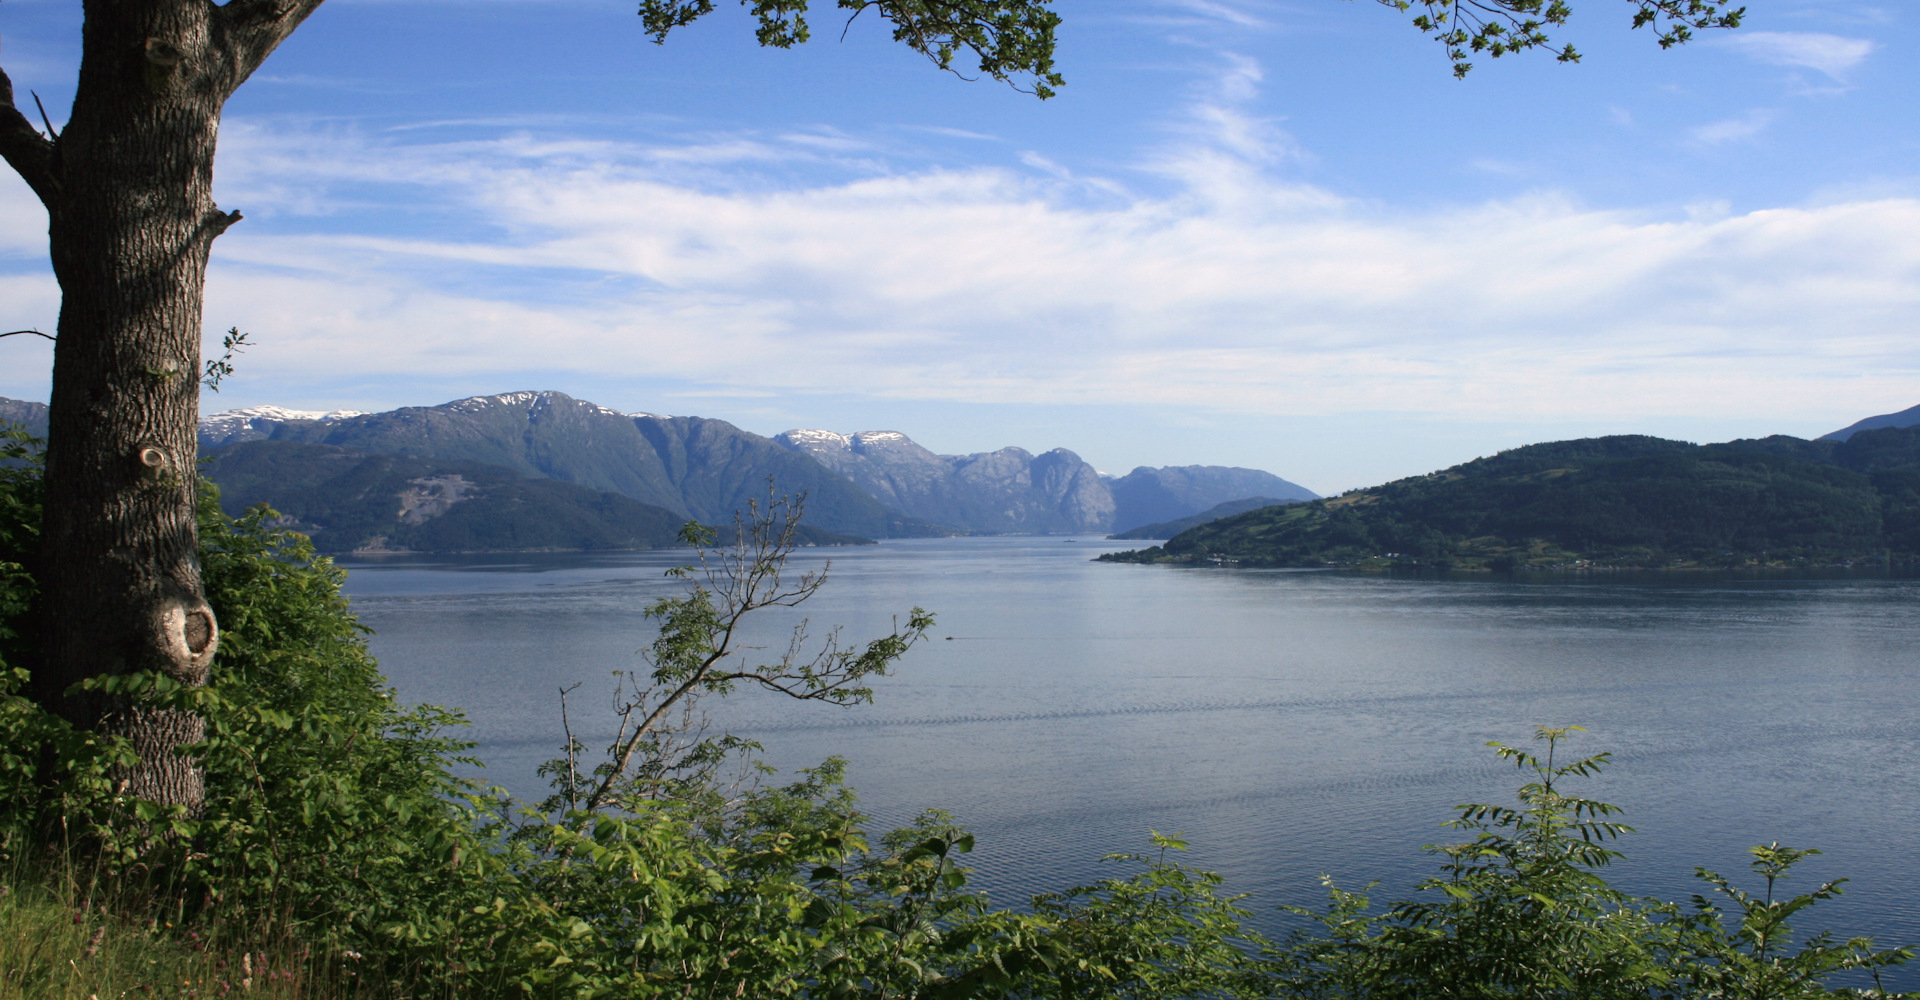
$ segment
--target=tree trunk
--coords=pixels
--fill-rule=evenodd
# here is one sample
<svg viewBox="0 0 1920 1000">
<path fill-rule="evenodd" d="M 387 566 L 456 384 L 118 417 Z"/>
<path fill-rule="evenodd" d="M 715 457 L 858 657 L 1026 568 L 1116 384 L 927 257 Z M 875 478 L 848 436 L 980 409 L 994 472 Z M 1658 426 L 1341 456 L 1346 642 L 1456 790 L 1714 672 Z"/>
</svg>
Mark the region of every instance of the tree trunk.
<svg viewBox="0 0 1920 1000">
<path fill-rule="evenodd" d="M 210 191 L 219 117 L 227 97 L 319 1 L 235 0 L 219 8 L 206 0 L 89 0 L 85 7 L 82 67 L 71 118 L 58 137 L 42 137 L 14 105 L 12 83 L 0 72 L 0 150 L 47 206 L 52 265 L 62 290 L 51 396 L 41 563 L 43 660 L 34 666 L 36 695 L 78 726 L 128 737 L 140 760 L 121 775 L 128 795 L 197 810 L 204 795 L 199 767 L 179 749 L 202 738 L 205 724 L 197 716 L 117 694 L 65 692 L 87 678 L 153 672 L 192 687 L 205 683 L 217 644 L 218 627 L 202 593 L 195 522 L 196 442 L 203 288 L 211 243 L 240 216 L 217 210 Z"/>
</svg>

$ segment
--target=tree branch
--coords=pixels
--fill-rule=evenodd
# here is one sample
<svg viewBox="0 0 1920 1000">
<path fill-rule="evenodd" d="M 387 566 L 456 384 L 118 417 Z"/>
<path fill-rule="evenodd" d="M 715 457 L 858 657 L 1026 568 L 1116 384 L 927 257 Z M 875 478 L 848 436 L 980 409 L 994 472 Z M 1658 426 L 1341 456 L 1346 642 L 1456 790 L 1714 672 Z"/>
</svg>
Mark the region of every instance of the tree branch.
<svg viewBox="0 0 1920 1000">
<path fill-rule="evenodd" d="M 673 707 L 684 699 L 705 681 L 713 666 L 731 653 L 724 643 L 716 649 L 693 674 L 654 707 L 631 736 L 615 753 L 611 768 L 588 799 L 586 806 L 587 811 L 596 811 L 617 789 L 618 784 L 630 768 L 633 756 L 646 738 Z"/>
<path fill-rule="evenodd" d="M 686 578 L 700 572 L 711 587 L 696 585 L 687 597 L 662 599 L 645 612 L 662 623 L 657 637 L 643 653 L 652 666 L 652 686 L 618 709 L 621 728 L 583 808 L 591 812 L 621 801 L 637 758 L 661 763 L 661 739 L 671 742 L 678 732 L 668 716 L 674 712 L 690 713 L 703 695 L 725 695 L 742 681 L 796 698 L 846 706 L 871 699 L 871 689 L 862 681 L 883 674 L 933 625 L 931 615 L 915 607 L 906 625 L 861 647 L 843 648 L 836 628 L 810 658 L 803 651 L 809 645 L 805 621 L 795 627 L 786 654 L 771 664 L 736 669 L 732 662 L 754 649 L 738 647 L 742 620 L 763 608 L 796 606 L 815 594 L 825 582 L 825 571 L 787 574 L 787 561 L 794 551 L 805 497 L 779 498 L 770 480 L 766 504 L 750 501 L 745 512 L 737 514 L 731 542 L 713 550 L 714 533 L 690 523 L 681 538 L 697 547 L 699 570 L 691 566 L 668 571 L 670 576 Z M 714 750 L 714 745 L 690 745 L 703 755 Z"/>
<path fill-rule="evenodd" d="M 939 68 L 973 80 L 956 66 L 954 59 L 965 51 L 978 59 L 978 72 L 1045 99 L 1064 81 L 1054 69 L 1055 34 L 1061 18 L 1048 7 L 1049 0 L 837 0 L 838 8 L 851 12 L 848 22 L 870 7 L 892 24 L 893 39 L 924 55 Z M 789 48 L 811 38 L 806 16 L 810 0 L 745 0 L 759 23 L 755 36 L 763 46 Z M 647 33 L 658 43 L 671 31 L 713 11 L 713 0 L 642 0 L 639 10 Z M 1525 3 L 1533 0 L 1505 0 Z"/>
<path fill-rule="evenodd" d="M 13 84 L 4 71 L 0 69 L 0 156 L 22 177 L 43 203 L 51 208 L 58 192 L 58 182 L 54 166 L 55 142 L 36 129 L 15 104 Z"/>
<path fill-rule="evenodd" d="M 36 329 L 29 329 L 4 333 L 0 333 L 0 338 L 22 335 L 33 335 L 42 337 L 51 341 L 55 341 L 58 339 L 53 335 L 47 334 Z"/>
<path fill-rule="evenodd" d="M 1545 30 L 1565 25 L 1572 11 L 1567 0 L 1376 0 L 1383 5 L 1402 11 L 1415 11 L 1414 26 L 1443 45 L 1454 64 L 1455 77 L 1463 77 L 1472 69 L 1469 53 L 1486 53 L 1494 58 L 1553 45 Z M 1661 49 L 1688 42 L 1696 29 L 1736 29 L 1742 22 L 1746 8 L 1733 8 L 1724 0 L 1628 0 L 1636 7 L 1632 28 L 1653 26 Z M 1563 62 L 1578 62 L 1580 57 L 1571 45 L 1562 46 L 1556 58 Z"/>
<path fill-rule="evenodd" d="M 213 47 L 222 56 L 223 96 L 232 94 L 299 25 L 319 7 L 323 0 L 231 0 L 217 8 L 212 23 Z"/>
</svg>

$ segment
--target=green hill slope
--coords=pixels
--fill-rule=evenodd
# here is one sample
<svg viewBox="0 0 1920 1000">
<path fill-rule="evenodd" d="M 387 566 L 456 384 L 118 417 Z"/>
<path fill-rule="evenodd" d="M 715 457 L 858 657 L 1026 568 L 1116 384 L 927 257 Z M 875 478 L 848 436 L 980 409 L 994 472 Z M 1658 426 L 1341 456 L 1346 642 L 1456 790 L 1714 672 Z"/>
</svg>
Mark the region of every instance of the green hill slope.
<svg viewBox="0 0 1920 1000">
<path fill-rule="evenodd" d="M 1421 477 L 1411 478 L 1321 501 L 1257 510 L 1189 529 L 1155 548 L 1102 557 L 1110 561 L 1228 562 L 1257 566 L 1433 566 L 1492 569 L 1596 564 L 1646 567 L 1824 563 L 1886 557 L 1911 559 L 1920 546 L 1920 428 L 1862 431 L 1843 443 L 1779 438 L 1702 446 L 1633 435 L 1557 442 L 1520 448 Z"/>
</svg>

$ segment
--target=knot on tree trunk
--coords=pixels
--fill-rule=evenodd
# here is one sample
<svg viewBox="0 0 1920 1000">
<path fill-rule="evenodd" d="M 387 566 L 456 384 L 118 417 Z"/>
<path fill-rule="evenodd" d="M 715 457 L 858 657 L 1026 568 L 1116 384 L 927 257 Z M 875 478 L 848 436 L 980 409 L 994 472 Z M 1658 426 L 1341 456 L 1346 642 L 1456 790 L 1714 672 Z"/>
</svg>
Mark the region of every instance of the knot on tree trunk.
<svg viewBox="0 0 1920 1000">
<path fill-rule="evenodd" d="M 213 611 L 205 601 L 196 598 L 190 601 L 171 599 L 162 602 L 152 616 L 153 638 L 163 657 L 162 669 L 171 677 L 192 687 L 205 684 L 218 644 L 218 627 Z"/>
<path fill-rule="evenodd" d="M 173 463 L 167 450 L 155 444 L 146 444 L 136 448 L 134 456 L 140 477 L 148 482 L 159 482 L 165 480 L 172 468 Z"/>
<path fill-rule="evenodd" d="M 179 47 L 163 39 L 150 37 L 145 40 L 143 49 L 145 79 L 149 89 L 157 93 L 166 89 L 176 70 L 186 57 Z"/>
</svg>

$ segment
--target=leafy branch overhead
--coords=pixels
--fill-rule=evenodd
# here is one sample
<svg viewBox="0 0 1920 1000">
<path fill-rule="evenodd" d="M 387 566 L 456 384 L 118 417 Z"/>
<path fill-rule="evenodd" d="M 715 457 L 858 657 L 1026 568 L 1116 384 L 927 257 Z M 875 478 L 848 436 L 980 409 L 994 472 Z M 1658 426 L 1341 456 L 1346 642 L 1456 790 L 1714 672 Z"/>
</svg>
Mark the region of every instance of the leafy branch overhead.
<svg viewBox="0 0 1920 1000">
<path fill-rule="evenodd" d="M 1413 24 L 1445 46 L 1457 77 L 1464 77 L 1472 67 L 1468 53 L 1485 52 L 1495 58 L 1529 49 L 1549 47 L 1552 43 L 1545 29 L 1565 25 L 1573 10 L 1562 0 L 1377 0 L 1400 11 L 1417 10 Z M 1689 41 L 1695 29 L 1738 28 L 1746 10 L 1715 0 L 1630 0 L 1636 7 L 1632 28 L 1653 27 L 1663 49 Z M 1562 46 L 1557 57 L 1561 62 L 1577 62 L 1580 57 L 1572 44 Z"/>
<path fill-rule="evenodd" d="M 893 25 L 893 38 L 923 55 L 941 69 L 965 76 L 955 59 L 966 53 L 977 60 L 977 72 L 1046 100 L 1065 82 L 1054 68 L 1055 33 L 1061 17 L 1037 0 L 837 0 L 838 8 L 849 12 L 847 24 L 871 9 Z M 812 34 L 806 18 L 810 0 L 742 0 L 758 21 L 757 39 L 764 46 L 787 48 L 808 41 Z M 639 12 L 647 31 L 659 44 L 672 29 L 686 25 L 714 10 L 712 0 L 642 0 Z"/>
</svg>

